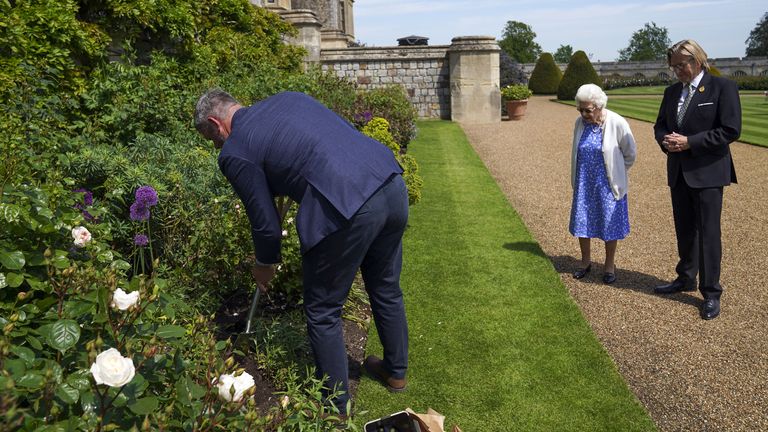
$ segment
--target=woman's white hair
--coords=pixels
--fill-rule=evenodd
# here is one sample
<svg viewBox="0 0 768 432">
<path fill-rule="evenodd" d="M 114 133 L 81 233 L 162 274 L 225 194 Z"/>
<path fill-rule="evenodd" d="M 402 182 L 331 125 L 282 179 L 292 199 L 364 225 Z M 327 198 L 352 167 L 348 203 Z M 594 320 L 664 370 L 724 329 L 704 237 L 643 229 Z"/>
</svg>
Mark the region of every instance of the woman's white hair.
<svg viewBox="0 0 768 432">
<path fill-rule="evenodd" d="M 598 108 L 603 108 L 607 105 L 608 97 L 599 86 L 592 84 L 583 84 L 577 91 L 575 98 L 576 103 L 585 102 L 594 104 Z"/>
</svg>

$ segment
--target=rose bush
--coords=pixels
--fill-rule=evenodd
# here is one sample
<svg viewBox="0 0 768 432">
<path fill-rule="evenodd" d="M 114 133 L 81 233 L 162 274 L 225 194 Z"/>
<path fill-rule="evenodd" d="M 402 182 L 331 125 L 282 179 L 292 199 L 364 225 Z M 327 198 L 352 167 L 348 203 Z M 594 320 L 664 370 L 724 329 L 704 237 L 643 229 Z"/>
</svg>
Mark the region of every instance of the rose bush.
<svg viewBox="0 0 768 432">
<path fill-rule="evenodd" d="M 157 272 L 129 277 L 131 266 L 104 241 L 113 237 L 108 223 L 86 225 L 83 213 L 72 204 L 79 199 L 61 185 L 48 183 L 42 187 L 6 188 L 2 196 L 0 218 L 6 228 L 0 232 L 0 270 L 5 286 L 0 293 L 0 430 L 52 430 L 89 431 L 142 429 L 147 430 L 276 430 L 286 423 L 319 425 L 315 430 L 333 430 L 333 420 L 319 396 L 320 382 L 293 377 L 285 385 L 293 403 L 285 407 L 278 405 L 259 413 L 253 400 L 247 397 L 247 374 L 235 376 L 232 402 L 223 401 L 215 378 L 232 369 L 234 349 L 228 341 L 217 341 L 205 317 L 195 315 L 185 302 L 167 295 L 169 282 Z M 83 227 L 94 233 L 90 241 L 72 250 L 71 227 Z M 106 215 L 104 208 L 95 208 L 94 213 Z M 163 268 L 158 261 L 154 268 Z"/>
</svg>

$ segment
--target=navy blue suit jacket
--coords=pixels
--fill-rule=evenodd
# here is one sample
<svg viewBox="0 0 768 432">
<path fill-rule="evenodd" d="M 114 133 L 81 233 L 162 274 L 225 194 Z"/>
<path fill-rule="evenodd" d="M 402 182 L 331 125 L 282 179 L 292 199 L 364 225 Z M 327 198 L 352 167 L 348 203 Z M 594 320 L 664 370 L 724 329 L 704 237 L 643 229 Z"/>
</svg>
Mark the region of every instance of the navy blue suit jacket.
<svg viewBox="0 0 768 432">
<path fill-rule="evenodd" d="M 654 128 L 655 138 L 667 156 L 668 186 L 673 187 L 678 180 L 678 173 L 682 172 L 685 181 L 691 188 L 705 188 L 726 186 L 737 181 L 729 145 L 741 135 L 741 109 L 738 88 L 735 82 L 726 78 L 716 77 L 705 72 L 687 109 L 680 127 L 676 123 L 677 105 L 683 89 L 683 84 L 679 82 L 666 88 Z M 662 143 L 664 136 L 673 132 L 687 136 L 690 150 L 679 152 L 667 152 Z"/>
<path fill-rule="evenodd" d="M 280 262 L 281 228 L 279 216 L 273 198 L 277 196 L 287 196 L 299 203 L 297 227 L 303 254 L 330 234 L 345 226 L 348 221 L 391 175 L 403 172 L 390 148 L 358 132 L 352 125 L 314 99 L 302 93 L 284 92 L 238 110 L 232 118 L 231 132 L 223 147 L 218 159 L 219 166 L 244 204 L 250 221 L 257 259 L 266 265 Z"/>
</svg>

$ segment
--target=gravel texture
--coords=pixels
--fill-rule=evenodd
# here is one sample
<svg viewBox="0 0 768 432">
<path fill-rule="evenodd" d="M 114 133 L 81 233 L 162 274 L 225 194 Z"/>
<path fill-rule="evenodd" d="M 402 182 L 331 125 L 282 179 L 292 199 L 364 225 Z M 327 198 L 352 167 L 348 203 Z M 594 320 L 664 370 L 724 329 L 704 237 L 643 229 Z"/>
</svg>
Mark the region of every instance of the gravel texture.
<svg viewBox="0 0 768 432">
<path fill-rule="evenodd" d="M 532 97 L 524 119 L 488 125 L 462 125 L 469 140 L 549 258 L 577 304 L 630 387 L 662 431 L 768 431 L 768 296 L 765 285 L 768 280 L 768 242 L 765 231 L 768 227 L 768 149 L 735 142 L 731 147 L 740 184 L 725 188 L 722 225 L 723 255 L 721 282 L 724 288 L 721 316 L 709 322 L 699 318 L 700 292 L 664 296 L 653 295 L 653 286 L 673 280 L 677 256 L 669 192 L 666 182 L 666 157 L 653 139 L 652 123 L 629 120 L 638 148 L 638 159 L 630 171 L 629 210 L 631 234 L 619 243 L 616 259 L 617 281 L 612 285 L 602 285 L 603 242 L 592 241 L 592 272 L 579 282 L 570 276 L 580 260 L 578 242 L 568 231 L 572 189 L 570 185 L 570 156 L 573 124 L 578 114 L 572 107 L 552 102 L 547 97 Z"/>
</svg>

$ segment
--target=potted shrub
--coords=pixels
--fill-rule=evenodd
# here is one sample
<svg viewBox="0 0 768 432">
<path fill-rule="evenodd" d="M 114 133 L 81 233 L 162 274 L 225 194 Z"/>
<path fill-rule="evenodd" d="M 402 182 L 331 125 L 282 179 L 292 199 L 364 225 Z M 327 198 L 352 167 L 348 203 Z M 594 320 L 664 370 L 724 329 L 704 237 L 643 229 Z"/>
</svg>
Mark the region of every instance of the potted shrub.
<svg viewBox="0 0 768 432">
<path fill-rule="evenodd" d="M 509 85 L 502 88 L 501 93 L 502 97 L 505 102 L 509 119 L 516 120 L 522 118 L 525 113 L 527 106 L 528 98 L 532 95 L 532 91 L 525 85 L 519 84 L 514 85 Z"/>
</svg>

